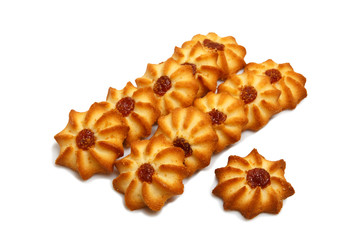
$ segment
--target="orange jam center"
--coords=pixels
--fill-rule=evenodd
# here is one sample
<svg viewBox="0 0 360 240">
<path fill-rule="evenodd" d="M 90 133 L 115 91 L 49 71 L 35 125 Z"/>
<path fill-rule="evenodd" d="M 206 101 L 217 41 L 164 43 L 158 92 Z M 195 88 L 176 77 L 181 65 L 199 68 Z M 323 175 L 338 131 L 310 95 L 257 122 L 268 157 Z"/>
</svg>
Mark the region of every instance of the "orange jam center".
<svg viewBox="0 0 360 240">
<path fill-rule="evenodd" d="M 95 145 L 95 140 L 96 140 L 93 132 L 89 129 L 83 129 L 78 133 L 76 137 L 76 141 L 77 147 L 84 150 L 88 150 L 91 147 Z"/>
<path fill-rule="evenodd" d="M 247 182 L 251 188 L 255 188 L 259 186 L 259 187 L 263 188 L 267 187 L 270 183 L 270 175 L 265 169 L 261 168 L 255 168 L 250 170 L 248 170 L 246 178 Z"/>
<path fill-rule="evenodd" d="M 190 144 L 183 138 L 179 138 L 177 137 L 173 142 L 173 146 L 181 148 L 184 152 L 185 153 L 185 157 L 187 157 L 191 156 L 193 151 Z"/>
<path fill-rule="evenodd" d="M 158 78 L 153 87 L 153 89 L 154 93 L 160 96 L 162 96 L 170 89 L 172 85 L 171 83 L 171 79 L 167 76 L 160 76 L 162 77 Z"/>
<path fill-rule="evenodd" d="M 117 102 L 116 107 L 116 108 L 122 115 L 124 117 L 128 116 L 134 109 L 135 107 L 135 101 L 130 97 L 125 97 L 123 98 Z"/>
<path fill-rule="evenodd" d="M 252 86 L 244 86 L 241 90 L 241 98 L 244 102 L 246 104 L 253 102 L 256 98 L 257 97 L 257 93 L 256 89 Z"/>
<path fill-rule="evenodd" d="M 270 69 L 266 71 L 265 70 L 265 75 L 269 76 L 270 78 L 270 82 L 273 83 L 277 82 L 278 81 L 282 78 L 281 72 L 279 70 L 275 69 Z"/>
<path fill-rule="evenodd" d="M 215 109 L 213 109 L 209 112 L 208 113 L 212 122 L 213 125 L 219 125 L 223 123 L 227 119 L 227 115 L 224 113 L 214 108 Z"/>
<path fill-rule="evenodd" d="M 220 50 L 218 51 L 223 51 L 225 46 L 223 44 L 215 42 L 209 39 L 205 39 L 203 42 L 203 44 L 204 46 L 209 48 L 211 49 Z"/>
<path fill-rule="evenodd" d="M 155 172 L 155 169 L 148 163 L 144 163 L 139 167 L 137 171 L 138 177 L 142 182 L 152 183 L 152 177 Z"/>
</svg>

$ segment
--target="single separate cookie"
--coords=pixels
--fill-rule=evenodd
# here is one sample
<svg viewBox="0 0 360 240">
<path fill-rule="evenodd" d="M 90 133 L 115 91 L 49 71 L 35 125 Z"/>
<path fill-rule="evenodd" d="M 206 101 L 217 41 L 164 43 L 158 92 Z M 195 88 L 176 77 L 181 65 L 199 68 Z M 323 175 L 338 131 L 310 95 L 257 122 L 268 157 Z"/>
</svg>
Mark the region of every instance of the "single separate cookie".
<svg viewBox="0 0 360 240">
<path fill-rule="evenodd" d="M 185 42 L 182 46 L 182 48 L 188 48 L 194 45 L 199 42 L 210 52 L 218 52 L 218 58 L 217 63 L 221 70 L 222 70 L 222 74 L 221 79 L 225 79 L 231 74 L 236 73 L 243 68 L 244 68 L 245 64 L 244 58 L 246 54 L 246 49 L 242 46 L 237 44 L 235 38 L 231 36 L 223 37 L 223 38 L 214 33 L 208 33 L 207 35 L 203 35 L 199 34 L 194 36 L 191 41 Z"/>
<path fill-rule="evenodd" d="M 218 180 L 218 185 L 213 189 L 213 194 L 223 199 L 223 206 L 225 210 L 238 210 L 245 218 L 250 219 L 263 212 L 276 214 L 280 212 L 283 204 L 283 200 L 295 193 L 294 189 L 286 180 L 284 176 L 284 172 L 286 164 L 284 160 L 274 161 L 268 161 L 254 149 L 249 155 L 244 158 L 236 156 L 230 156 L 226 167 L 216 169 L 215 173 Z"/>
<path fill-rule="evenodd" d="M 109 88 L 107 98 L 107 102 L 111 103 L 112 109 L 116 110 L 121 114 L 129 128 L 129 132 L 125 142 L 128 147 L 133 141 L 141 139 L 150 135 L 152 130 L 152 126 L 157 120 L 160 114 L 159 110 L 156 107 L 156 99 L 153 92 L 151 88 L 142 88 L 138 89 L 131 84 L 129 81 L 122 90 L 118 90 L 114 88 Z"/>
<path fill-rule="evenodd" d="M 178 107 L 186 107 L 192 105 L 193 102 L 197 94 L 199 87 L 198 81 L 194 78 L 193 69 L 190 65 L 182 65 L 177 62 L 171 58 L 164 62 L 159 64 L 148 64 L 147 69 L 143 77 L 136 79 L 137 88 L 151 87 L 157 99 L 157 107 L 160 111 L 162 115 L 166 115 L 174 109 Z"/>
<path fill-rule="evenodd" d="M 209 165 L 212 153 L 215 149 L 217 141 L 217 136 L 214 130 L 213 130 L 211 122 L 207 115 L 194 107 L 191 107 L 185 108 L 180 108 L 176 109 L 168 115 L 160 117 L 158 120 L 158 128 L 154 135 L 165 135 L 168 140 L 173 143 L 174 146 L 179 147 L 184 150 L 185 158 L 184 162 L 190 176 L 198 170 L 203 168 Z"/>
<path fill-rule="evenodd" d="M 270 82 L 278 89 L 281 91 L 279 102 L 283 110 L 288 109 L 294 109 L 301 100 L 307 96 L 307 92 L 305 88 L 306 78 L 302 75 L 293 71 L 293 69 L 289 63 L 279 64 L 270 59 L 260 64 L 254 63 L 250 63 L 245 67 L 245 71 L 254 71 L 258 74 L 267 76 L 270 78 Z"/>
<path fill-rule="evenodd" d="M 109 173 L 113 171 L 113 165 L 116 159 L 123 155 L 123 142 L 127 135 L 129 129 L 121 115 L 116 111 L 110 111 L 111 107 L 109 103 L 105 102 L 94 103 L 87 112 L 77 112 L 72 110 L 69 115 L 69 121 L 65 129 L 55 135 L 55 139 L 60 146 L 60 153 L 55 163 L 69 168 L 79 173 L 82 179 L 86 180 L 96 173 Z"/>
<path fill-rule="evenodd" d="M 243 101 L 245 105 L 245 112 L 248 118 L 248 122 L 244 128 L 256 131 L 263 127 L 275 113 L 281 112 L 281 107 L 278 101 L 281 92 L 272 85 L 269 80 L 267 76 L 256 75 L 254 72 L 249 71 L 240 75 L 233 75 L 218 87 L 218 92 L 227 92 L 233 96 Z"/>
<path fill-rule="evenodd" d="M 183 65 L 190 65 L 193 69 L 193 73 L 195 77 L 199 82 L 199 89 L 197 97 L 201 97 L 205 95 L 209 91 L 216 92 L 217 82 L 221 75 L 221 71 L 217 65 L 218 53 L 213 51 L 209 52 L 199 41 L 193 45 L 185 46 L 181 48 L 175 47 L 174 53 L 172 57 L 179 63 Z"/>
<path fill-rule="evenodd" d="M 125 194 L 125 204 L 130 210 L 134 210 L 142 208 L 146 206 L 155 211 L 159 211 L 168 199 L 175 195 L 182 194 L 184 187 L 182 181 L 186 174 L 186 169 L 183 164 L 184 154 L 180 148 L 174 147 L 168 142 L 164 136 L 160 135 L 149 140 L 141 140 L 133 142 L 131 146 L 131 153 L 127 156 L 115 162 L 115 166 L 119 171 L 120 175 L 113 180 L 113 186 L 116 191 Z"/>
<path fill-rule="evenodd" d="M 244 103 L 240 100 L 231 96 L 231 95 L 225 92 L 216 94 L 209 92 L 205 97 L 196 99 L 194 103 L 194 106 L 203 112 L 207 114 L 210 119 L 211 119 L 212 125 L 218 137 L 218 140 L 215 152 L 220 152 L 226 147 L 240 140 L 242 131 L 248 120 L 244 110 Z"/>
</svg>

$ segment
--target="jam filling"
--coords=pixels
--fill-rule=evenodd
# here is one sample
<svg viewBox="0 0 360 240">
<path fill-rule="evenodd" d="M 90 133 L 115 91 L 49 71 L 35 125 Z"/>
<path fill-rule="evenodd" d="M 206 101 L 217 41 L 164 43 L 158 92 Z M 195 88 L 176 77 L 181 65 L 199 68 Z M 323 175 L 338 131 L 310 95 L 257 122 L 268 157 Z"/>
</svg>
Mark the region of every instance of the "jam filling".
<svg viewBox="0 0 360 240">
<path fill-rule="evenodd" d="M 77 147 L 84 150 L 88 150 L 91 147 L 95 145 L 95 141 L 96 141 L 94 134 L 90 129 L 83 129 L 78 133 L 76 137 L 76 141 Z"/>
<path fill-rule="evenodd" d="M 155 172 L 155 169 L 148 163 L 144 163 L 139 167 L 137 171 L 138 177 L 142 182 L 152 183 L 152 177 Z"/>
<path fill-rule="evenodd" d="M 181 148 L 184 152 L 185 153 L 185 157 L 187 157 L 191 156 L 193 151 L 190 144 L 183 138 L 179 138 L 177 137 L 173 142 L 173 146 Z"/>
<path fill-rule="evenodd" d="M 270 78 L 270 82 L 273 83 L 277 82 L 278 81 L 282 78 L 281 72 L 279 70 L 275 69 L 270 69 L 266 71 L 265 70 L 265 75 L 269 76 Z"/>
<path fill-rule="evenodd" d="M 192 67 L 192 74 L 195 75 L 197 70 L 197 68 L 195 64 L 186 62 L 180 65 L 188 65 Z"/>
<path fill-rule="evenodd" d="M 170 89 L 172 85 L 171 83 L 171 79 L 167 76 L 160 76 L 162 77 L 158 78 L 153 87 L 153 89 L 154 93 L 160 96 L 162 96 Z"/>
<path fill-rule="evenodd" d="M 122 115 L 124 117 L 128 116 L 134 109 L 135 107 L 135 101 L 130 97 L 125 97 L 123 98 L 117 102 L 116 107 L 116 108 Z"/>
<path fill-rule="evenodd" d="M 209 39 L 205 39 L 203 42 L 203 44 L 204 46 L 209 48 L 211 49 L 220 50 L 218 51 L 223 51 L 225 46 L 223 44 L 212 41 Z"/>
<path fill-rule="evenodd" d="M 219 125 L 223 123 L 224 123 L 227 118 L 227 115 L 222 112 L 217 110 L 217 109 L 213 108 L 215 109 L 213 109 L 209 112 L 208 113 L 212 122 L 213 125 Z"/>
<path fill-rule="evenodd" d="M 264 188 L 271 184 L 270 179 L 270 175 L 265 169 L 261 168 L 255 168 L 248 171 L 247 174 L 246 180 L 249 186 L 252 188 L 253 188 L 259 187 Z"/>
<path fill-rule="evenodd" d="M 252 86 L 244 86 L 241 90 L 241 98 L 244 102 L 246 104 L 253 102 L 256 98 L 257 97 L 257 93 L 256 89 Z"/>
</svg>

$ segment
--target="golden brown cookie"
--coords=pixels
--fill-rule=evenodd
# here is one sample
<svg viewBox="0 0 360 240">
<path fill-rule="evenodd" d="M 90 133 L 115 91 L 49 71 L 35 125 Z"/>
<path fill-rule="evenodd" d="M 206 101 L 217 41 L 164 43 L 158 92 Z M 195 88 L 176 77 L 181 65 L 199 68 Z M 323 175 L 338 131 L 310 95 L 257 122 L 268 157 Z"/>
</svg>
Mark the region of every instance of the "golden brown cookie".
<svg viewBox="0 0 360 240">
<path fill-rule="evenodd" d="M 286 164 L 284 160 L 274 161 L 268 161 L 254 149 L 249 155 L 243 158 L 236 156 L 230 156 L 226 167 L 216 169 L 215 173 L 218 180 L 218 185 L 213 189 L 213 194 L 223 199 L 223 206 L 225 210 L 238 210 L 245 218 L 250 219 L 263 212 L 276 214 L 280 212 L 283 204 L 283 200 L 295 193 L 294 188 L 285 180 L 284 173 Z"/>
<path fill-rule="evenodd" d="M 240 140 L 242 131 L 248 120 L 244 109 L 244 103 L 240 100 L 231 96 L 231 95 L 225 92 L 216 94 L 210 91 L 205 97 L 196 99 L 194 103 L 194 106 L 203 112 L 207 114 L 211 121 L 214 129 L 218 137 L 218 140 L 215 152 L 220 152 L 226 147 Z"/>
<path fill-rule="evenodd" d="M 129 129 L 124 120 L 117 111 L 110 111 L 111 107 L 109 103 L 104 102 L 94 103 L 87 112 L 77 112 L 72 110 L 69 115 L 69 121 L 65 129 L 55 135 L 55 139 L 60 146 L 60 153 L 55 163 L 69 168 L 79 173 L 82 179 L 86 180 L 96 173 L 109 173 L 113 171 L 113 165 L 116 159 L 123 155 L 123 142 L 127 135 Z"/>
<path fill-rule="evenodd" d="M 183 149 L 185 156 L 184 162 L 190 176 L 198 170 L 208 166 L 210 162 L 212 153 L 215 149 L 217 141 L 217 136 L 214 130 L 213 130 L 211 122 L 207 115 L 194 107 L 191 106 L 186 108 L 178 108 L 169 114 L 158 119 L 158 128 L 154 135 L 165 135 L 168 140 L 175 146 Z"/>
<path fill-rule="evenodd" d="M 307 95 L 307 92 L 305 88 L 306 78 L 302 75 L 293 71 L 293 69 L 289 63 L 278 64 L 270 59 L 260 64 L 254 63 L 250 63 L 245 67 L 245 71 L 255 71 L 257 74 L 267 76 L 269 77 L 270 81 L 275 87 L 281 91 L 279 102 L 283 110 L 288 109 L 294 109 L 300 101 L 304 99 Z"/>
<path fill-rule="evenodd" d="M 221 71 L 217 65 L 218 53 L 213 51 L 208 52 L 208 49 L 199 42 L 192 45 L 185 46 L 181 48 L 175 47 L 174 53 L 172 57 L 179 63 L 183 65 L 190 65 L 193 69 L 193 73 L 195 77 L 199 82 L 199 90 L 196 97 L 201 97 L 205 95 L 209 91 L 216 92 L 217 82 L 221 75 Z"/>
<path fill-rule="evenodd" d="M 192 105 L 193 102 L 197 94 L 199 87 L 198 81 L 194 78 L 193 69 L 190 65 L 181 65 L 171 58 L 164 62 L 159 64 L 148 64 L 147 69 L 144 76 L 135 80 L 138 88 L 151 87 L 157 99 L 157 107 L 160 111 L 162 115 L 166 115 L 174 109 L 178 107 L 186 107 Z"/>
<path fill-rule="evenodd" d="M 131 153 L 127 156 L 117 161 L 115 165 L 119 172 L 119 176 L 113 180 L 113 186 L 116 191 L 125 194 L 125 205 L 131 210 L 139 209 L 147 206 L 154 211 L 159 211 L 164 205 L 167 200 L 173 196 L 182 194 L 184 187 L 182 181 L 186 174 L 186 169 L 183 164 L 184 158 L 184 153 L 180 148 L 174 147 L 169 143 L 163 135 L 153 137 L 149 140 L 141 140 L 133 142 L 131 146 Z"/>
<path fill-rule="evenodd" d="M 109 88 L 107 97 L 107 101 L 111 104 L 112 108 L 118 111 L 122 116 L 129 127 L 129 131 L 128 135 L 126 139 L 126 145 L 128 146 L 134 141 L 141 139 L 150 135 L 152 130 L 152 126 L 157 120 L 160 114 L 159 110 L 156 107 L 156 99 L 153 92 L 151 88 L 142 88 L 138 89 L 131 84 L 129 81 L 122 90 L 118 90 L 114 88 Z"/>
<path fill-rule="evenodd" d="M 248 118 L 248 122 L 244 128 L 256 131 L 263 127 L 275 113 L 281 112 L 281 107 L 278 101 L 281 92 L 272 85 L 269 80 L 267 76 L 256 75 L 254 72 L 248 71 L 247 72 L 239 75 L 233 75 L 218 87 L 218 92 L 227 92 L 233 96 L 243 101 L 245 105 L 245 112 Z"/>
<path fill-rule="evenodd" d="M 214 52 L 218 53 L 218 58 L 217 63 L 221 70 L 222 70 L 222 74 L 221 79 L 225 79 L 231 74 L 236 73 L 243 68 L 244 68 L 245 64 L 244 58 L 246 54 L 246 50 L 242 45 L 238 45 L 234 37 L 230 36 L 224 37 L 220 37 L 214 33 L 208 33 L 207 35 L 203 35 L 199 34 L 194 36 L 191 41 L 185 42 L 182 47 L 184 48 L 188 48 L 194 45 L 199 42 L 210 52 Z"/>
</svg>

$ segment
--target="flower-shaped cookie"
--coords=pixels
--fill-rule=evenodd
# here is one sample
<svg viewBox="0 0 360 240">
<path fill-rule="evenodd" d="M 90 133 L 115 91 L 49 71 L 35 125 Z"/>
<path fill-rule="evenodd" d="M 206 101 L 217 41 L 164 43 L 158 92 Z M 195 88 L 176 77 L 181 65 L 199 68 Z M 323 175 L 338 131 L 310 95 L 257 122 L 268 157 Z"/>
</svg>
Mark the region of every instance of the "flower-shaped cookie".
<svg viewBox="0 0 360 240">
<path fill-rule="evenodd" d="M 182 194 L 184 187 L 182 181 L 186 174 L 186 169 L 183 164 L 184 154 L 180 148 L 174 147 L 168 142 L 164 136 L 160 135 L 149 140 L 141 140 L 133 142 L 131 146 L 131 153 L 127 156 L 117 161 L 115 165 L 119 172 L 119 176 L 113 180 L 113 186 L 116 191 L 125 194 L 125 204 L 130 210 L 134 210 L 142 208 L 146 206 L 155 211 L 159 211 L 164 205 L 167 200 L 173 196 Z"/>
<path fill-rule="evenodd" d="M 205 95 L 209 91 L 216 92 L 217 82 L 221 75 L 221 71 L 217 65 L 218 53 L 213 51 L 209 52 L 200 42 L 197 42 L 193 45 L 185 46 L 181 48 L 175 47 L 174 53 L 172 57 L 179 63 L 183 65 L 190 65 L 193 69 L 193 73 L 195 77 L 199 82 L 199 89 L 197 97 L 201 97 Z"/>
<path fill-rule="evenodd" d="M 240 100 L 231 96 L 231 95 L 225 92 L 216 94 L 210 91 L 205 97 L 196 99 L 194 103 L 194 106 L 203 112 L 207 114 L 210 119 L 211 119 L 212 125 L 218 137 L 218 140 L 215 152 L 220 152 L 226 147 L 240 140 L 242 131 L 247 122 L 247 117 L 244 110 L 244 103 Z"/>
<path fill-rule="evenodd" d="M 249 71 L 240 75 L 233 75 L 218 87 L 218 92 L 227 92 L 233 96 L 240 99 L 244 102 L 245 106 L 245 112 L 248 118 L 248 122 L 244 128 L 256 131 L 263 127 L 275 113 L 281 112 L 281 107 L 278 101 L 281 92 L 272 85 L 269 80 L 267 76 L 256 75 L 254 72 Z"/>
<path fill-rule="evenodd" d="M 128 135 L 126 139 L 126 145 L 130 145 L 133 141 L 141 139 L 150 135 L 151 134 L 152 126 L 157 120 L 159 116 L 160 112 L 156 107 L 156 99 L 153 92 L 151 88 L 142 88 L 138 89 L 131 84 L 129 81 L 122 90 L 118 90 L 114 88 L 109 88 L 107 97 L 107 101 L 111 104 L 112 108 L 118 111 L 122 116 L 129 127 L 129 131 Z"/>
<path fill-rule="evenodd" d="M 236 73 L 243 68 L 244 68 L 245 64 L 244 58 L 246 54 L 246 50 L 242 45 L 238 45 L 234 37 L 230 36 L 224 37 L 220 37 L 214 33 L 208 33 L 207 35 L 203 35 L 199 34 L 194 36 L 191 41 L 185 42 L 182 47 L 187 48 L 199 42 L 209 51 L 218 53 L 218 58 L 217 63 L 221 70 L 222 70 L 222 74 L 221 78 L 225 79 L 231 74 Z"/>
<path fill-rule="evenodd" d="M 276 214 L 280 212 L 283 204 L 283 200 L 295 193 L 294 189 L 286 180 L 284 176 L 284 172 L 286 164 L 284 160 L 274 161 L 268 161 L 254 149 L 249 155 L 244 158 L 236 156 L 230 156 L 226 167 L 216 169 L 215 173 L 218 180 L 218 185 L 213 189 L 213 194 L 223 199 L 223 206 L 225 210 L 238 210 L 245 218 L 250 219 L 263 212 Z"/>
<path fill-rule="evenodd" d="M 123 142 L 127 135 L 129 129 L 124 120 L 117 111 L 110 111 L 110 104 L 106 102 L 100 102 L 92 105 L 87 112 L 77 112 L 72 110 L 69 115 L 69 121 L 65 129 L 55 135 L 55 139 L 60 146 L 60 154 L 56 160 L 56 164 L 64 166 L 78 172 L 82 179 L 86 180 L 96 173 L 109 173 L 113 171 L 113 165 L 116 159 L 123 155 Z"/>
<path fill-rule="evenodd" d="M 162 115 L 166 115 L 174 109 L 178 107 L 186 107 L 192 105 L 193 102 L 197 94 L 199 87 L 198 81 L 194 78 L 193 69 L 190 65 L 181 65 L 171 58 L 166 61 L 159 64 L 148 64 L 147 69 L 144 76 L 135 80 L 138 88 L 151 87 L 157 99 L 157 107 L 160 111 Z"/>
<path fill-rule="evenodd" d="M 169 114 L 158 119 L 158 128 L 154 135 L 165 135 L 166 137 L 174 146 L 179 147 L 185 152 L 185 158 L 184 162 L 190 176 L 198 170 L 208 166 L 210 162 L 212 153 L 215 149 L 218 137 L 213 129 L 211 122 L 207 115 L 194 107 L 192 106 L 185 108 L 178 108 Z"/>
<path fill-rule="evenodd" d="M 257 74 L 267 76 L 270 78 L 270 82 L 278 89 L 281 91 L 279 102 L 283 110 L 288 109 L 294 109 L 301 100 L 307 96 L 307 92 L 305 88 L 306 78 L 302 75 L 293 71 L 293 69 L 289 63 L 278 64 L 270 59 L 260 64 L 254 63 L 250 63 L 245 67 L 245 71 L 255 71 Z"/>
</svg>

